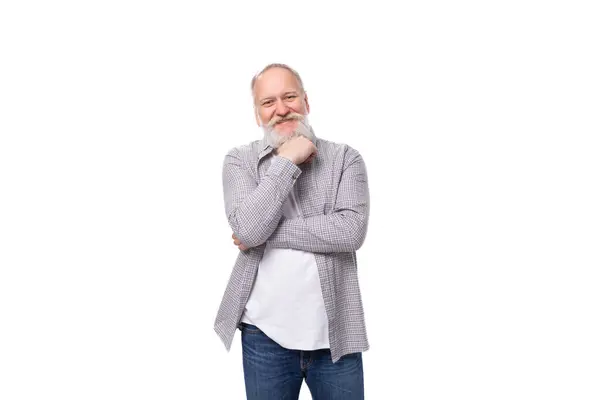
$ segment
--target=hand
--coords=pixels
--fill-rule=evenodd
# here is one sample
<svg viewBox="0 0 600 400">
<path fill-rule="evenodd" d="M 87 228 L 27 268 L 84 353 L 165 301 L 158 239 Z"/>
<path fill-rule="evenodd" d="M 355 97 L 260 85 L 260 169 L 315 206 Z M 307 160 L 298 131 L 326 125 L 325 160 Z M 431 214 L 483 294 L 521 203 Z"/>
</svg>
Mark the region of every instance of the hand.
<svg viewBox="0 0 600 400">
<path fill-rule="evenodd" d="M 234 235 L 236 234 L 232 234 L 232 238 L 234 239 L 234 245 L 235 245 L 242 251 L 248 250 L 249 248 L 242 244 L 240 240 Z"/>
<path fill-rule="evenodd" d="M 305 162 L 310 162 L 316 154 L 317 150 L 316 146 L 307 138 L 303 136 L 297 136 L 286 142 L 278 148 L 277 155 L 288 159 L 297 165 L 299 165 Z"/>
<path fill-rule="evenodd" d="M 308 164 L 312 162 L 312 161 L 316 156 L 316 152 L 312 154 L 302 163 L 304 164 Z"/>
</svg>

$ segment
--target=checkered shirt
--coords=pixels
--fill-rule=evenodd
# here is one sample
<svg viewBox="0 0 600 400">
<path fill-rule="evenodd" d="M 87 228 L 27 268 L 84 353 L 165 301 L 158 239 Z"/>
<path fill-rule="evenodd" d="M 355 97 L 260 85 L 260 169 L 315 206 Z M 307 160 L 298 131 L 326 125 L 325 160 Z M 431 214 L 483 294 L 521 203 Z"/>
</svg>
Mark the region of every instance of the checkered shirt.
<svg viewBox="0 0 600 400">
<path fill-rule="evenodd" d="M 357 271 L 356 251 L 360 248 L 366 237 L 369 213 L 369 196 L 366 166 L 359 152 L 346 144 L 340 144 L 318 138 L 316 142 L 317 155 L 311 163 L 297 166 L 287 159 L 277 156 L 265 140 L 257 140 L 229 151 L 224 160 L 223 169 L 223 184 L 226 215 L 232 231 L 249 250 L 239 252 L 217 314 L 214 329 L 229 351 L 252 288 L 266 244 L 276 248 L 296 249 L 314 253 L 329 326 L 329 337 L 332 361 L 336 362 L 346 354 L 366 351 L 369 347 Z M 283 204 L 295 185 L 302 218 L 286 219 L 283 215 Z M 273 157 L 272 163 L 267 161 Z"/>
</svg>

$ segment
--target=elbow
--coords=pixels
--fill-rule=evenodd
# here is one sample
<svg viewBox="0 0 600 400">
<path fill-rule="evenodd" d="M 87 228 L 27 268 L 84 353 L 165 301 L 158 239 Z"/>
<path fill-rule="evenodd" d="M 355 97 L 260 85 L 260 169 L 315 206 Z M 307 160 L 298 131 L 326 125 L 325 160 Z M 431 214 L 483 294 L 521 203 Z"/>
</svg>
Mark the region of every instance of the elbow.
<svg viewBox="0 0 600 400">
<path fill-rule="evenodd" d="M 362 235 L 354 241 L 353 246 L 354 247 L 353 251 L 355 251 L 359 250 L 362 246 L 365 240 L 366 235 Z"/>
<path fill-rule="evenodd" d="M 358 233 L 357 234 L 352 241 L 352 251 L 356 251 L 360 249 L 364 243 L 366 236 L 366 230 L 365 230 Z"/>
<path fill-rule="evenodd" d="M 366 215 L 361 215 L 355 220 L 356 224 L 354 226 L 353 232 L 350 243 L 351 249 L 354 252 L 360 249 L 364 243 L 367 233 L 368 219 Z"/>
</svg>

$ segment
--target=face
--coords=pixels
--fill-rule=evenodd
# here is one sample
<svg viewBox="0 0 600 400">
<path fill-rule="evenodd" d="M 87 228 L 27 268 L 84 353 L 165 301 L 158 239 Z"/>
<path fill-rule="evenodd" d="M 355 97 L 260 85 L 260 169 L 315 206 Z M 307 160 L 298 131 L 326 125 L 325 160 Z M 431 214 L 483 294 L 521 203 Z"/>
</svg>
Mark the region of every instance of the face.
<svg viewBox="0 0 600 400">
<path fill-rule="evenodd" d="M 285 68 L 271 68 L 259 76 L 256 81 L 254 89 L 254 97 L 256 112 L 256 123 L 264 128 L 269 127 L 277 134 L 284 137 L 291 137 L 297 130 L 301 119 L 309 113 L 309 106 L 307 97 L 300 87 L 298 82 L 293 74 Z"/>
</svg>

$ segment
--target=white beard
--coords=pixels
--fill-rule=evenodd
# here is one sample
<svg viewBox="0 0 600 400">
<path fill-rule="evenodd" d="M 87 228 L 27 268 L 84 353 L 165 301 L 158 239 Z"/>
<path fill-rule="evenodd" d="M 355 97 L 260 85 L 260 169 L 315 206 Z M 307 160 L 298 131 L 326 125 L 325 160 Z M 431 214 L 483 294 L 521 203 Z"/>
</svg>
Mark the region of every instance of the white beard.
<svg viewBox="0 0 600 400">
<path fill-rule="evenodd" d="M 261 125 L 263 129 L 266 142 L 275 149 L 277 149 L 286 142 L 295 137 L 303 136 L 310 140 L 311 142 L 316 143 L 316 137 L 313 130 L 308 121 L 308 116 L 304 116 L 301 118 L 295 118 L 298 122 L 297 126 L 292 133 L 293 134 L 283 136 L 279 134 L 275 131 L 274 126 L 265 125 Z"/>
</svg>

